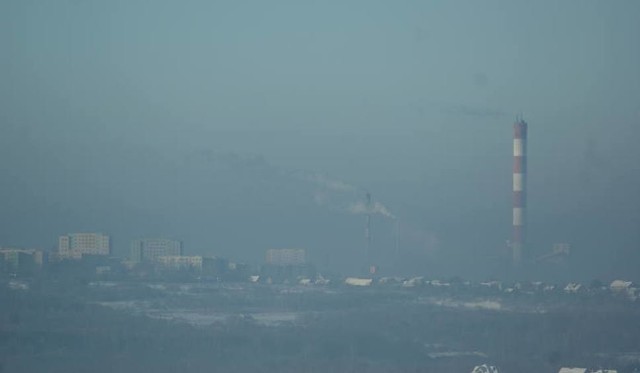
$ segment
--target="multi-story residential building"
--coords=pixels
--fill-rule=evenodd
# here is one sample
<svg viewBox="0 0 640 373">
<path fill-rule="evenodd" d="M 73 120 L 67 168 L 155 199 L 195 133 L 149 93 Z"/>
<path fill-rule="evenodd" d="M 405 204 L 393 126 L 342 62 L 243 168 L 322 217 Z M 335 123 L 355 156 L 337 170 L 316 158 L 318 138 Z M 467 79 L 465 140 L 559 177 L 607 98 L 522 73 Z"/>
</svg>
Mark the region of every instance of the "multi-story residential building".
<svg viewBox="0 0 640 373">
<path fill-rule="evenodd" d="M 141 239 L 132 241 L 130 249 L 131 249 L 131 261 L 135 263 L 146 262 L 152 262 L 157 261 L 157 258 L 167 256 L 182 256 L 183 252 L 183 247 L 182 242 L 176 240 L 166 239 Z"/>
<path fill-rule="evenodd" d="M 58 245 L 58 256 L 62 259 L 80 259 L 84 255 L 97 255 L 106 256 L 110 255 L 110 237 L 101 233 L 72 233 L 61 237 L 60 235 Z"/>
<path fill-rule="evenodd" d="M 284 266 L 289 265 L 301 265 L 306 263 L 306 251 L 303 249 L 270 249 L 266 251 L 266 263 L 273 265 L 280 265 Z"/>
<path fill-rule="evenodd" d="M 229 263 L 227 259 L 218 257 L 203 257 L 202 266 L 202 274 L 206 276 L 214 276 L 219 277 L 225 275 L 229 272 Z"/>
<path fill-rule="evenodd" d="M 316 276 L 315 267 L 307 262 L 305 249 L 270 249 L 266 251 L 266 264 L 262 265 L 260 269 L 260 277 L 266 279 L 269 283 L 274 282 L 296 281 L 300 278 L 311 278 Z"/>
<path fill-rule="evenodd" d="M 8 248 L 2 248 L 0 251 L 0 261 L 2 264 L 0 269 L 11 273 L 24 274 L 28 274 L 40 269 L 41 269 L 46 259 L 46 255 L 42 250 L 32 249 Z"/>
</svg>

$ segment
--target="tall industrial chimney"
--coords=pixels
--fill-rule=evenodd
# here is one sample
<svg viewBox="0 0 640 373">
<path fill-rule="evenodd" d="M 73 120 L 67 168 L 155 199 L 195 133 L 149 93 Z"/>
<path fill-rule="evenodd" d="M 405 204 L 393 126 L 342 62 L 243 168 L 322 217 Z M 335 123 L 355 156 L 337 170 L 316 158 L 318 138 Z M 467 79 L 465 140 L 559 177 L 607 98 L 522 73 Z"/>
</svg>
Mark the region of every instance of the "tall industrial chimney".
<svg viewBox="0 0 640 373">
<path fill-rule="evenodd" d="M 527 254 L 526 243 L 526 190 L 527 168 L 526 152 L 527 150 L 527 123 L 519 116 L 514 124 L 514 141 L 513 145 L 514 153 L 513 184 L 513 235 L 512 240 L 513 260 L 513 264 L 517 266 L 521 265 Z"/>
<path fill-rule="evenodd" d="M 371 216 L 373 208 L 372 203 L 372 199 L 371 195 L 368 191 L 365 196 L 366 215 L 365 228 L 365 239 L 366 249 L 365 247 L 366 253 L 365 252 L 366 260 L 366 265 L 369 266 L 371 265 L 372 256 L 371 251 Z"/>
</svg>

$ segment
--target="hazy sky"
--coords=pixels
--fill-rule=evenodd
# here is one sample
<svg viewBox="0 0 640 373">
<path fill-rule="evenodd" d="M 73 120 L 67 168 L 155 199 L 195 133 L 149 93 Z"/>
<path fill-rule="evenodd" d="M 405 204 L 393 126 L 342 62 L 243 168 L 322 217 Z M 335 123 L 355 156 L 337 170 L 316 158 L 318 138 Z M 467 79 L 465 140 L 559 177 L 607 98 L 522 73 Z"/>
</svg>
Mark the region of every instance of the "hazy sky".
<svg viewBox="0 0 640 373">
<path fill-rule="evenodd" d="M 125 255 L 131 238 L 165 236 L 183 239 L 189 252 L 220 254 L 258 263 L 267 247 L 308 247 L 315 258 L 336 266 L 363 244 L 363 219 L 340 209 L 368 190 L 400 218 L 403 226 L 403 255 L 413 271 L 440 271 L 444 274 L 466 274 L 476 263 L 494 263 L 510 233 L 512 122 L 521 111 L 530 125 L 529 174 L 530 236 L 534 252 L 547 252 L 553 242 L 572 242 L 576 261 L 598 276 L 636 275 L 640 255 L 640 149 L 635 145 L 640 137 L 640 1 L 182 1 L 0 1 L 0 143 L 1 191 L 0 246 L 54 247 L 58 234 L 77 231 L 102 231 L 113 235 L 115 251 Z M 381 262 L 390 258 L 393 224 L 380 217 L 374 220 L 376 243 Z M 318 174 L 362 189 L 338 192 L 302 176 Z"/>
</svg>

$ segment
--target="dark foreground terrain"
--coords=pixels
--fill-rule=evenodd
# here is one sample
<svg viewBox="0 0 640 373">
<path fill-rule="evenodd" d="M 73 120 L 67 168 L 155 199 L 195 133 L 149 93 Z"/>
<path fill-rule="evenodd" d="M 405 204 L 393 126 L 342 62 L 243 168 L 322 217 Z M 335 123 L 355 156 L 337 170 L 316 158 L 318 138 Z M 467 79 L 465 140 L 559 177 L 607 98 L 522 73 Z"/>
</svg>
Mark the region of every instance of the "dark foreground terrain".
<svg viewBox="0 0 640 373">
<path fill-rule="evenodd" d="M 560 366 L 583 366 L 617 368 L 621 372 L 640 371 L 640 311 L 636 303 L 608 296 L 509 294 L 493 294 L 477 290 L 411 288 L 284 287 L 249 284 L 236 285 L 111 283 L 105 284 L 64 284 L 37 280 L 26 289 L 4 283 L 0 290 L 0 372 L 361 372 L 470 372 L 474 365 L 485 363 L 499 366 L 501 372 L 556 372 Z"/>
</svg>

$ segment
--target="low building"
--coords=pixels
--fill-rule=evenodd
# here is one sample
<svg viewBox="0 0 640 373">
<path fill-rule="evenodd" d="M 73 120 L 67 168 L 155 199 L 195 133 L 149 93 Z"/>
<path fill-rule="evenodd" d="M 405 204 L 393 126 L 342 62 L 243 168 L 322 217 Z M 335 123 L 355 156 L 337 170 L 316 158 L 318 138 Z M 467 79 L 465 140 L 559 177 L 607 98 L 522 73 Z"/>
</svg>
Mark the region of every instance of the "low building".
<svg viewBox="0 0 640 373">
<path fill-rule="evenodd" d="M 369 278 L 359 278 L 349 277 L 345 279 L 344 283 L 347 285 L 354 286 L 367 287 L 372 285 L 373 279 Z"/>
<path fill-rule="evenodd" d="M 421 277 L 414 277 L 403 281 L 402 284 L 403 287 L 411 287 L 422 286 L 424 283 L 424 278 L 420 276 Z"/>
<path fill-rule="evenodd" d="M 302 278 L 315 278 L 316 274 L 316 270 L 314 266 L 310 264 L 285 265 L 264 264 L 260 269 L 260 274 L 261 278 L 268 279 L 273 283 L 290 282 L 297 281 Z"/>
<path fill-rule="evenodd" d="M 471 373 L 499 373 L 499 371 L 497 367 L 485 364 L 482 365 L 476 366 L 475 366 Z"/>
<path fill-rule="evenodd" d="M 580 368 L 576 368 L 564 367 L 560 369 L 558 373 L 617 373 L 617 370 L 607 369 L 596 369 Z"/>
<path fill-rule="evenodd" d="M 568 283 L 565 287 L 564 289 L 565 293 L 573 294 L 581 292 L 583 290 L 583 286 L 579 283 Z"/>
<path fill-rule="evenodd" d="M 633 287 L 633 282 L 629 281 L 619 280 L 615 280 L 611 282 L 610 287 L 611 291 L 616 292 L 626 292 L 631 288 Z"/>
<path fill-rule="evenodd" d="M 179 271 L 191 271 L 198 272 L 202 271 L 203 265 L 203 256 L 185 256 L 175 255 L 173 256 L 161 256 L 156 258 L 156 262 L 160 269 L 164 270 Z"/>
<path fill-rule="evenodd" d="M 620 295 L 626 296 L 629 300 L 634 301 L 638 299 L 640 295 L 640 291 L 634 283 L 630 281 L 616 280 L 610 284 L 610 290 L 614 293 Z"/>
</svg>

